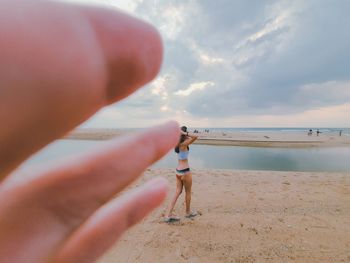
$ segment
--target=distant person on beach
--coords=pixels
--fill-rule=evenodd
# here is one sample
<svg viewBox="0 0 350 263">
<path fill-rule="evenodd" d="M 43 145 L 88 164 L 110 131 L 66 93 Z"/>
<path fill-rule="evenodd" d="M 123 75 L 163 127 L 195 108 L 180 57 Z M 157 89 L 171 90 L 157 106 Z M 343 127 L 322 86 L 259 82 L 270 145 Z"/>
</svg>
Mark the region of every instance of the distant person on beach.
<svg viewBox="0 0 350 263">
<path fill-rule="evenodd" d="M 319 130 L 318 128 L 316 132 L 316 133 L 318 137 L 321 132 Z"/>
<path fill-rule="evenodd" d="M 308 136 L 312 136 L 313 131 L 312 130 L 311 128 L 308 133 Z"/>
<path fill-rule="evenodd" d="M 191 211 L 191 198 L 192 178 L 192 174 L 190 170 L 188 159 L 189 153 L 189 145 L 193 143 L 198 137 L 189 133 L 186 126 L 181 126 L 181 133 L 178 145 L 175 147 L 175 151 L 178 155 L 178 164 L 176 170 L 176 191 L 174 196 L 171 202 L 168 215 L 165 220 L 167 222 L 177 221 L 181 219 L 172 213 L 175 206 L 176 202 L 178 198 L 181 194 L 184 187 L 185 191 L 186 214 L 185 217 L 190 218 L 195 216 L 198 214 L 194 211 Z"/>
<path fill-rule="evenodd" d="M 54 140 L 61 138 L 90 117 L 103 107 L 125 98 L 154 78 L 160 69 L 163 51 L 161 38 L 153 27 L 118 10 L 64 3 L 63 1 L 9 0 L 1 1 L 0 16 L 0 124 L 0 261 L 8 263 L 93 263 L 114 244 L 126 230 L 141 220 L 164 200 L 167 190 L 166 179 L 159 178 L 131 191 L 122 191 L 148 167 L 163 156 L 178 143 L 179 127 L 174 121 L 142 132 L 106 142 L 92 152 L 88 152 L 62 160 L 58 163 L 43 163 L 41 167 L 16 169 L 30 156 Z"/>
<path fill-rule="evenodd" d="M 342 130 L 339 131 L 339 136 L 342 136 Z"/>
</svg>

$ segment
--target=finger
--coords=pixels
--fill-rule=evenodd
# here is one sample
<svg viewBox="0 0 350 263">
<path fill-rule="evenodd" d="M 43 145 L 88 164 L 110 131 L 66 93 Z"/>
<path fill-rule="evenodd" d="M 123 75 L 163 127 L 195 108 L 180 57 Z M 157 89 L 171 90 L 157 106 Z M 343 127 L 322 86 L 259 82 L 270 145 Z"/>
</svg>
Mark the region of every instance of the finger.
<svg viewBox="0 0 350 263">
<path fill-rule="evenodd" d="M 0 121 L 2 125 L 0 132 L 0 180 L 26 158 L 56 138 L 60 137 L 80 123 L 84 121 L 102 107 L 126 96 L 153 78 L 159 70 L 162 57 L 162 46 L 160 38 L 155 29 L 146 23 L 115 10 L 111 11 L 98 8 L 90 8 L 46 1 L 21 0 L 21 8 L 18 8 L 18 1 L 5 1 L 0 10 L 1 21 L 0 26 L 0 105 Z"/>
<path fill-rule="evenodd" d="M 23 202 L 23 206 L 36 204 L 44 210 L 50 213 L 51 217 L 55 219 L 55 223 L 63 226 L 72 231 L 91 215 L 95 210 L 106 202 L 117 193 L 138 177 L 146 168 L 166 154 L 170 149 L 174 147 L 178 140 L 178 125 L 174 122 L 170 122 L 156 127 L 140 134 L 133 135 L 110 142 L 99 150 L 97 150 L 82 157 L 73 158 L 52 168 L 40 175 L 36 175 L 29 181 L 17 182 L 13 185 L 9 184 L 4 187 L 10 191 L 11 187 L 16 189 L 16 193 L 15 197 L 18 202 Z"/>
<path fill-rule="evenodd" d="M 29 179 L 16 182 L 5 183 L 0 189 L 0 199 L 5 201 L 0 203 L 0 250 L 0 254 L 4 255 L 18 247 L 22 248 L 23 253 L 10 253 L 10 262 L 20 262 L 19 258 L 25 256 L 28 262 L 33 262 L 33 258 L 39 255 L 49 254 L 76 230 L 92 213 L 133 180 L 149 165 L 160 158 L 177 143 L 179 129 L 176 123 L 172 122 L 167 124 L 153 128 L 148 131 L 109 142 L 107 146 L 100 149 L 83 157 L 74 158 L 51 169 L 47 172 L 32 176 L 28 174 Z M 45 245 L 37 245 L 45 239 Z"/>
<path fill-rule="evenodd" d="M 67 241 L 57 255 L 55 262 L 73 263 L 78 262 L 83 263 L 94 262 L 99 257 L 119 239 L 123 232 L 138 222 L 154 209 L 161 204 L 165 197 L 167 192 L 167 184 L 166 180 L 162 178 L 158 178 L 151 181 L 142 187 L 133 191 L 120 198 L 114 200 L 102 207 L 87 220 Z"/>
<path fill-rule="evenodd" d="M 93 27 L 107 63 L 109 76 L 106 93 L 105 93 L 108 104 L 125 97 L 130 94 L 138 87 L 153 79 L 159 70 L 162 59 L 163 51 L 162 42 L 158 33 L 155 29 L 146 23 L 140 21 L 121 12 L 117 13 L 113 10 L 93 8 L 89 7 L 79 7 L 79 10 L 86 15 Z"/>
</svg>

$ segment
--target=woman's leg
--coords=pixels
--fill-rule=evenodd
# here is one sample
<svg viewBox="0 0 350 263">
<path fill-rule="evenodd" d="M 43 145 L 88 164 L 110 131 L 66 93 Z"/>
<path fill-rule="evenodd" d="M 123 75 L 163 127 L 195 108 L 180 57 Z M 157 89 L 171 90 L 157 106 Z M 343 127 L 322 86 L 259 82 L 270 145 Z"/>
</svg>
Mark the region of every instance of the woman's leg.
<svg viewBox="0 0 350 263">
<path fill-rule="evenodd" d="M 168 215 L 168 217 L 171 217 L 177 200 L 180 195 L 181 195 L 183 187 L 183 183 L 180 176 L 176 175 L 176 191 L 171 203 Z"/>
<path fill-rule="evenodd" d="M 192 175 L 189 171 L 184 177 L 183 179 L 183 183 L 185 190 L 186 209 L 186 213 L 188 216 L 191 212 L 191 207 L 190 209 L 191 201 L 191 197 L 192 179 Z"/>
</svg>

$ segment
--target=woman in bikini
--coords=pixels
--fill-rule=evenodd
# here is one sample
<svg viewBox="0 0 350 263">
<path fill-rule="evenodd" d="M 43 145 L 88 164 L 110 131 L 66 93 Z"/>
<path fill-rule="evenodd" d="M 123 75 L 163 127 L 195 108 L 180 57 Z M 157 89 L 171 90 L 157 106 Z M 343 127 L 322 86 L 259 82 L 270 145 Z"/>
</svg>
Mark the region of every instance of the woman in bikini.
<svg viewBox="0 0 350 263">
<path fill-rule="evenodd" d="M 174 207 L 179 196 L 181 195 L 183 188 L 185 188 L 186 212 L 186 218 L 190 218 L 195 216 L 198 214 L 190 209 L 191 199 L 192 175 L 190 170 L 188 161 L 189 149 L 189 145 L 193 143 L 198 137 L 189 133 L 186 126 L 181 126 L 181 134 L 179 144 L 176 146 L 175 151 L 178 155 L 178 164 L 176 170 L 176 191 L 171 203 L 168 215 L 166 219 L 167 222 L 176 221 L 180 220 L 180 218 L 174 215 L 173 212 Z"/>
</svg>

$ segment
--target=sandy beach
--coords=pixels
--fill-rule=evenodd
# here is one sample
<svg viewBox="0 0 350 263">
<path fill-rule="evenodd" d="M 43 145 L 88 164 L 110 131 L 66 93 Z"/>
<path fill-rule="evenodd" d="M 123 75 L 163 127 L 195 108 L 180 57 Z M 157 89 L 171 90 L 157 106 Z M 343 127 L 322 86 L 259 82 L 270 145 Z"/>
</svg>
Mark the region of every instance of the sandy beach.
<svg viewBox="0 0 350 263">
<path fill-rule="evenodd" d="M 168 224 L 163 221 L 171 198 L 175 190 L 175 175 L 173 169 L 148 169 L 142 179 L 135 183 L 134 187 L 156 176 L 162 176 L 168 179 L 171 186 L 169 195 L 165 203 L 142 222 L 123 236 L 116 246 L 100 259 L 99 263 L 130 262 L 231 262 L 350 262 L 350 173 L 257 171 L 193 169 L 193 208 L 201 214 L 193 219 L 184 219 L 184 194 L 180 197 L 175 212 L 182 217 L 180 222 Z M 219 132 L 199 133 L 196 144 L 268 147 L 350 147 L 350 136 L 340 136 L 336 133 L 322 133 L 317 137 L 315 133 L 310 137 L 306 132 Z M 85 129 L 74 131 L 65 138 L 74 139 L 104 140 L 130 133 L 130 131 Z"/>
<path fill-rule="evenodd" d="M 202 214 L 193 219 L 184 219 L 184 195 L 180 196 L 175 212 L 183 218 L 179 223 L 167 224 L 162 221 L 171 197 L 175 189 L 175 176 L 172 169 L 152 170 L 148 169 L 142 179 L 135 183 L 133 187 L 156 176 L 162 176 L 170 180 L 170 193 L 165 203 L 142 222 L 123 236 L 116 246 L 100 259 L 98 263 L 127 262 L 265 262 L 350 262 L 350 173 L 322 173 L 216 170 L 193 170 L 193 208 Z"/>
<path fill-rule="evenodd" d="M 350 136 L 339 136 L 338 133 L 321 133 L 318 137 L 314 132 L 312 136 L 308 136 L 306 129 L 305 132 L 220 132 L 198 133 L 198 139 L 194 144 L 215 145 L 249 146 L 260 147 L 322 147 L 345 146 L 350 146 Z M 81 129 L 79 130 L 75 130 L 66 136 L 67 139 L 92 140 L 106 140 L 130 133 L 130 131 L 113 129 Z"/>
</svg>

